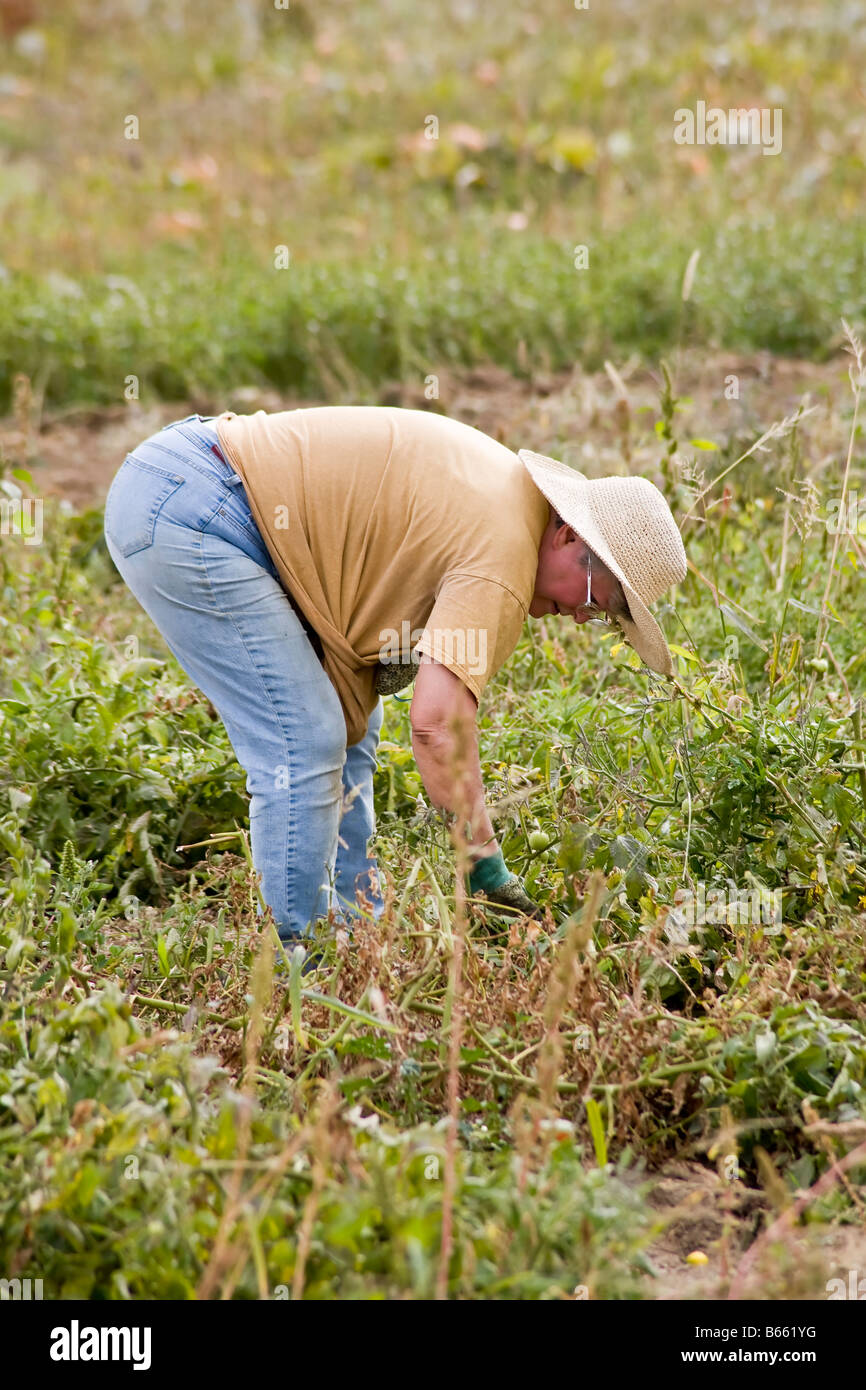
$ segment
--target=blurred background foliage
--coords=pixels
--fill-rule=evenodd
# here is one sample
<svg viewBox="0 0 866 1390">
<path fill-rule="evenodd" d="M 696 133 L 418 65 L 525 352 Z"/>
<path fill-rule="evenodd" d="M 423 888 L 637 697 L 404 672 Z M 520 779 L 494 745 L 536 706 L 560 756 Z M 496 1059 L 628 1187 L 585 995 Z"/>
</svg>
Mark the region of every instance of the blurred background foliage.
<svg viewBox="0 0 866 1390">
<path fill-rule="evenodd" d="M 866 6 L 859 0 L 829 6 L 804 0 L 782 6 L 738 0 L 723 7 L 630 0 L 578 10 L 560 0 L 494 10 L 476 0 L 452 0 L 428 9 L 393 0 L 366 6 L 343 0 L 320 5 L 294 0 L 286 10 L 248 0 L 213 8 L 182 0 L 91 0 L 54 9 L 39 0 L 4 0 L 0 106 L 0 406 L 8 403 L 13 372 L 26 371 L 50 403 L 121 400 L 125 375 L 136 373 L 145 393 L 172 398 L 247 382 L 355 400 L 387 377 L 422 379 L 439 365 L 493 359 L 517 371 L 598 362 L 616 347 L 653 354 L 673 340 L 823 356 L 838 344 L 839 313 L 856 320 L 863 309 L 864 98 L 859 78 L 866 36 Z M 674 112 L 697 103 L 782 108 L 783 152 L 769 157 L 757 146 L 680 146 L 673 142 Z M 687 312 L 679 296 L 683 272 L 693 249 L 703 256 Z M 575 246 L 588 247 L 589 268 L 575 270 Z M 288 267 L 274 268 L 278 247 L 288 250 Z"/>
</svg>

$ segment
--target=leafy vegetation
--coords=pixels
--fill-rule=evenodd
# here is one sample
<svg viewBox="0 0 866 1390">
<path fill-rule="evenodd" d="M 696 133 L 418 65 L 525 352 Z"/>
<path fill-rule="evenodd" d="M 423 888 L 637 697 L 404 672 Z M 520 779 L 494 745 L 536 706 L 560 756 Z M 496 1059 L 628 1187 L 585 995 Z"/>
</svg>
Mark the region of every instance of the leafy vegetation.
<svg viewBox="0 0 866 1390">
<path fill-rule="evenodd" d="M 857 69 L 863 6 L 661 5 L 491 7 L 455 0 L 433 13 L 404 4 L 206 8 L 180 0 L 67 6 L 42 27 L 24 0 L 9 10 L 0 97 L 0 410 L 14 400 L 21 428 L 0 456 L 0 486 L 7 501 L 42 492 L 36 422 L 42 406 L 227 397 L 262 384 L 315 399 L 375 400 L 389 378 L 419 385 L 445 367 L 492 361 L 536 382 L 558 367 L 604 365 L 618 395 L 614 410 L 534 402 L 507 445 L 535 447 L 592 471 L 639 471 L 662 487 L 682 528 L 691 567 L 675 601 L 657 608 L 679 668 L 673 685 L 647 674 L 613 632 L 534 622 L 484 698 L 479 723 L 488 791 L 506 860 L 549 911 L 543 922 L 504 923 L 457 891 L 452 841 L 426 801 L 410 748 L 407 702 L 388 698 L 375 787 L 386 915 L 346 936 L 321 923 L 322 968 L 305 975 L 262 917 L 247 844 L 245 782 L 214 709 L 189 683 L 111 566 L 98 508 L 78 514 L 45 497 L 43 543 L 0 535 L 0 1273 L 43 1279 L 48 1298 L 640 1298 L 654 1294 L 654 1243 L 668 1222 L 649 1205 L 658 1167 L 693 1160 L 804 1219 L 862 1226 L 866 1100 L 866 760 L 862 623 L 862 348 L 845 322 L 864 321 Z M 686 431 L 681 367 L 716 346 L 828 357 L 848 347 L 852 389 L 841 406 L 826 395 L 777 420 L 735 395 L 722 427 Z M 702 100 L 783 108 L 783 153 L 674 145 L 673 111 Z M 662 357 L 657 407 L 633 409 L 626 365 Z"/>
<path fill-rule="evenodd" d="M 506 860 L 557 916 L 509 926 L 456 902 L 451 841 L 425 801 L 411 754 L 406 701 L 388 699 L 376 784 L 380 860 L 389 888 L 384 920 L 332 938 L 323 924 L 324 967 L 309 978 L 261 932 L 246 844 L 243 780 L 214 711 L 186 680 L 115 575 L 98 532 L 98 515 L 51 511 L 41 547 L 4 548 L 3 684 L 0 699 L 4 876 L 0 1128 L 5 1164 L 2 1253 L 8 1267 L 50 1278 L 59 1292 L 97 1297 L 190 1296 L 228 1285 L 238 1296 L 497 1297 L 639 1296 L 652 1274 L 646 1246 L 660 1230 L 641 1203 L 646 1167 L 682 1155 L 732 1162 L 746 1183 L 773 1172 L 783 1192 L 810 1186 L 847 1147 L 866 1117 L 866 980 L 862 650 L 856 622 L 857 537 L 842 538 L 825 590 L 830 535 L 794 489 L 799 456 L 816 424 L 805 414 L 770 432 L 764 455 L 725 444 L 711 452 L 726 492 L 706 481 L 680 438 L 675 387 L 632 445 L 650 457 L 683 525 L 692 567 L 676 609 L 661 609 L 681 669 L 673 687 L 634 671 L 636 657 L 614 637 L 532 624 L 486 698 L 480 721 L 483 757 Z M 854 1217 L 849 1188 L 837 1183 L 809 1214 Z M 449 1150 L 448 1113 L 459 1116 L 458 1143 Z M 443 1210 L 451 1223 L 443 1265 Z"/>
<path fill-rule="evenodd" d="M 113 3 L 65 6 L 48 27 L 10 38 L 0 105 L 0 198 L 4 230 L 0 261 L 0 408 L 9 408 L 15 373 L 26 372 L 47 404 L 123 401 L 132 375 L 143 400 L 221 394 L 228 385 L 267 384 L 312 396 L 358 400 L 388 378 L 423 381 L 448 365 L 491 359 L 525 376 L 581 362 L 591 368 L 619 350 L 654 356 L 680 334 L 685 342 L 824 357 L 839 345 L 839 316 L 864 319 L 864 255 L 859 219 L 863 171 L 856 76 L 863 45 L 862 4 L 833 7 L 800 0 L 775 14 L 739 0 L 720 11 L 659 1 L 576 10 L 553 0 L 502 13 L 462 0 L 440 7 L 436 20 L 399 0 L 372 9 L 352 4 L 230 7 L 217 14 L 192 3 Z M 700 100 L 782 111 L 782 152 L 766 157 L 758 146 L 681 146 L 673 141 L 674 114 Z M 679 297 L 684 268 L 696 248 L 702 261 L 688 305 Z M 86 75 L 76 57 L 84 44 L 90 57 Z"/>
</svg>

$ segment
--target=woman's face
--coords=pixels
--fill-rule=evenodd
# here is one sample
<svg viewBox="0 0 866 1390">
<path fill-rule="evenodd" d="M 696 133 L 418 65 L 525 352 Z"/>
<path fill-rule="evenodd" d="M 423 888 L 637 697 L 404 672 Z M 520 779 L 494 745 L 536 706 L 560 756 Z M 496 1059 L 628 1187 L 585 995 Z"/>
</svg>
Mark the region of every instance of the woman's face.
<svg viewBox="0 0 866 1390">
<path fill-rule="evenodd" d="M 572 618 L 577 623 L 588 621 L 592 615 L 577 610 L 589 601 L 606 610 L 617 597 L 622 598 L 621 585 L 603 563 L 567 525 L 558 525 L 552 514 L 539 548 L 539 561 L 533 598 L 529 608 L 530 616 L 537 617 L 558 613 Z M 588 562 L 592 553 L 591 595 L 588 600 Z"/>
</svg>

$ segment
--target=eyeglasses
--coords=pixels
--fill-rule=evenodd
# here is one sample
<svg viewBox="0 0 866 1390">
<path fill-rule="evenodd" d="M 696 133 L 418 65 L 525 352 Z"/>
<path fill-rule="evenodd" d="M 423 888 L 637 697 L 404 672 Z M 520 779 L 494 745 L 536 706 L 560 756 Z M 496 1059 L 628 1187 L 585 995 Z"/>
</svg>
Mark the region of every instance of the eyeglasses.
<svg viewBox="0 0 866 1390">
<path fill-rule="evenodd" d="M 605 610 L 593 602 L 591 594 L 592 576 L 591 562 L 592 553 L 587 547 L 588 585 L 586 603 L 577 606 L 576 611 L 591 614 L 590 621 L 598 622 L 606 626 L 614 626 L 613 620 Z"/>
</svg>

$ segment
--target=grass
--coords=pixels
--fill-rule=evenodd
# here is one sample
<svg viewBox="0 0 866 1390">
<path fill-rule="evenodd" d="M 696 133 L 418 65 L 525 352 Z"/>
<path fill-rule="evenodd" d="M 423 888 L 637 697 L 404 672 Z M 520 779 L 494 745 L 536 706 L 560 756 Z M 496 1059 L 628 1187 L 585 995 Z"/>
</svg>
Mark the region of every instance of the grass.
<svg viewBox="0 0 866 1390">
<path fill-rule="evenodd" d="M 684 306 L 679 292 L 694 240 L 679 233 L 662 239 L 651 222 L 633 224 L 626 244 L 599 246 L 587 272 L 574 271 L 571 244 L 538 240 L 482 244 L 465 237 L 434 259 L 423 253 L 400 265 L 385 251 L 341 264 L 307 263 L 286 274 L 240 266 L 219 274 L 179 265 L 148 280 L 111 276 L 46 285 L 30 277 L 17 277 L 0 289 L 0 398 L 9 407 L 17 372 L 34 381 L 40 402 L 53 407 L 84 400 L 107 404 L 120 400 L 131 376 L 139 399 L 217 398 L 226 385 L 269 385 L 307 397 L 373 401 L 382 382 L 397 379 L 418 382 L 449 366 L 492 360 L 525 377 L 570 367 L 578 354 L 587 370 L 637 351 L 651 358 L 674 343 L 765 349 L 822 360 L 839 347 L 838 312 L 854 317 L 863 309 L 864 253 L 859 228 L 826 228 L 818 240 L 804 224 L 777 229 L 769 222 L 741 237 L 732 267 L 722 238 L 704 247 L 694 299 Z M 771 235 L 779 265 L 768 274 L 765 251 Z"/>
<path fill-rule="evenodd" d="M 187 2 L 143 26 L 134 7 L 112 5 L 111 24 L 95 26 L 88 8 L 72 5 L 41 29 L 43 44 L 12 37 L 6 85 L 0 96 L 0 192 L 4 229 L 0 260 L 0 409 L 9 405 L 15 373 L 26 373 L 48 405 L 122 401 L 132 375 L 143 398 L 176 398 L 256 382 L 330 399 L 363 397 L 393 377 L 420 381 L 445 364 L 492 359 L 524 374 L 581 362 L 592 367 L 618 349 L 652 358 L 675 341 L 823 357 L 839 345 L 838 316 L 863 320 L 863 251 L 857 218 L 863 167 L 856 126 L 856 62 L 839 62 L 840 33 L 854 58 L 863 42 L 855 5 L 843 15 L 806 0 L 759 20 L 742 0 L 716 18 L 697 5 L 644 4 L 639 17 L 614 5 L 578 13 L 547 0 L 532 11 L 495 15 L 455 2 L 433 20 L 401 2 L 377 7 L 376 17 L 353 5 L 208 13 Z M 673 111 L 698 102 L 779 106 L 784 117 L 782 153 L 766 158 L 757 147 L 675 146 Z M 679 298 L 683 272 L 693 249 L 703 254 L 688 308 Z M 588 246 L 589 268 L 574 269 L 576 245 Z M 86 73 L 75 58 L 83 43 L 89 53 Z M 280 246 L 289 264 L 274 268 Z"/>
<path fill-rule="evenodd" d="M 388 1297 L 535 1298 L 652 1296 L 651 1244 L 663 1225 L 643 1202 L 654 1168 L 672 1158 L 696 1158 L 765 1193 L 777 1212 L 823 1177 L 828 1189 L 804 1204 L 807 1220 L 858 1222 L 860 1170 L 832 1179 L 866 1123 L 866 855 L 862 712 L 863 649 L 855 617 L 862 556 L 857 536 L 832 540 L 822 519 L 845 471 L 814 473 L 813 493 L 799 487 L 820 441 L 858 431 L 850 410 L 828 422 L 814 412 L 772 429 L 757 452 L 733 437 L 689 454 L 674 380 L 655 417 L 632 421 L 632 466 L 659 478 L 683 527 L 691 568 L 675 608 L 660 608 L 680 668 L 673 688 L 634 670 L 634 657 L 613 638 L 533 623 L 489 692 L 479 721 L 486 778 L 506 859 L 559 918 L 510 926 L 460 906 L 447 831 L 425 804 L 409 747 L 407 705 L 388 699 L 376 784 L 380 862 L 389 888 L 384 920 L 324 943 L 325 967 L 311 979 L 259 927 L 245 839 L 244 781 L 211 708 L 188 684 L 113 572 L 99 535 L 99 513 L 48 516 L 43 546 L 6 549 L 1 708 L 4 1023 L 0 1037 L 3 1167 L 1 1264 L 45 1280 L 56 1295 L 98 1297 Z M 739 912 L 735 894 L 758 886 L 781 893 L 781 921 Z M 708 910 L 689 919 L 681 895 L 703 886 Z M 853 458 L 846 485 L 862 488 L 862 466 Z"/>
<path fill-rule="evenodd" d="M 246 384 L 318 400 L 376 401 L 385 381 L 422 382 L 449 367 L 492 361 L 531 381 L 563 368 L 618 362 L 626 379 L 614 411 L 546 401 L 506 444 L 539 448 L 587 469 L 639 471 L 662 487 L 683 530 L 691 571 L 660 617 L 678 658 L 673 686 L 641 672 L 616 637 L 534 622 L 486 695 L 478 723 L 487 785 L 506 859 L 550 912 L 544 923 L 502 923 L 456 891 L 453 845 L 425 802 L 410 750 L 407 705 L 388 699 L 375 788 L 386 916 L 348 939 L 323 932 L 324 968 L 306 977 L 260 921 L 246 838 L 245 781 L 214 711 L 187 681 L 109 564 L 98 509 L 75 515 L 48 498 L 41 545 L 4 533 L 0 547 L 0 1273 L 42 1279 L 48 1298 L 646 1299 L 657 1286 L 653 1247 L 669 1221 L 648 1204 L 659 1168 L 681 1159 L 716 1169 L 730 1190 L 760 1189 L 767 1262 L 750 1284 L 741 1247 L 755 1231 L 724 1224 L 721 1286 L 764 1298 L 821 1294 L 826 1276 L 802 1258 L 804 1223 L 862 1226 L 866 1067 L 866 793 L 861 532 L 831 535 L 826 523 L 846 495 L 864 491 L 858 392 L 776 422 L 745 399 L 690 427 L 676 367 L 717 347 L 828 359 L 860 345 L 839 321 L 864 322 L 859 87 L 866 6 L 699 4 L 498 7 L 453 0 L 429 12 L 401 1 L 288 8 L 70 4 L 46 21 L 24 0 L 7 12 L 0 94 L 0 410 L 15 405 L 23 443 L 0 461 L 3 492 L 32 491 L 29 415 L 86 402 L 223 399 Z M 698 102 L 783 109 L 783 152 L 674 145 L 674 111 Z M 657 409 L 634 409 L 624 362 L 665 360 Z"/>
</svg>

